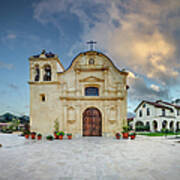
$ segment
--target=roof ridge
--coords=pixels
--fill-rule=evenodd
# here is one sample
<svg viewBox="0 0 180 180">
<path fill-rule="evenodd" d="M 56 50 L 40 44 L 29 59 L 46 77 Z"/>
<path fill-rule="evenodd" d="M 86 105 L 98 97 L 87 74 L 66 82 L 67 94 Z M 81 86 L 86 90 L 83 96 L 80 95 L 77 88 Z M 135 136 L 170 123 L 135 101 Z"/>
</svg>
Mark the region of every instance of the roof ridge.
<svg viewBox="0 0 180 180">
<path fill-rule="evenodd" d="M 175 106 L 173 107 L 180 108 L 180 106 L 179 106 L 175 104 L 170 103 L 165 101 L 160 101 L 168 105 Z"/>
</svg>

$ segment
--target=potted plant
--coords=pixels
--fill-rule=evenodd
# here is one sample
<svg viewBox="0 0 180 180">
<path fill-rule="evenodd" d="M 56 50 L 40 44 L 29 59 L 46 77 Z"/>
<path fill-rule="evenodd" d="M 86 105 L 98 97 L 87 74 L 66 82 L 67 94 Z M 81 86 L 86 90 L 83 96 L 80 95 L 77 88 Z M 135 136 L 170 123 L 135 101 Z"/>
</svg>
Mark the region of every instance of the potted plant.
<svg viewBox="0 0 180 180">
<path fill-rule="evenodd" d="M 131 138 L 131 140 L 135 139 L 136 135 L 137 134 L 133 131 L 129 133 L 129 135 Z"/>
<path fill-rule="evenodd" d="M 31 135 L 31 139 L 35 139 L 36 135 L 36 132 L 32 132 Z"/>
<path fill-rule="evenodd" d="M 55 129 L 54 133 L 54 137 L 55 139 L 59 139 L 59 138 L 57 134 L 59 130 L 59 123 L 57 118 L 54 122 L 54 129 Z"/>
<path fill-rule="evenodd" d="M 47 137 L 46 135 L 46 139 L 52 141 L 53 140 L 53 136 L 52 135 L 48 135 Z"/>
<path fill-rule="evenodd" d="M 62 131 L 58 132 L 57 135 L 58 135 L 60 140 L 62 140 L 64 135 L 64 132 Z"/>
<path fill-rule="evenodd" d="M 128 139 L 129 135 L 129 127 L 127 126 L 123 126 L 123 132 L 122 130 L 123 138 L 124 139 Z"/>
<path fill-rule="evenodd" d="M 116 137 L 116 139 L 120 139 L 121 135 L 118 131 L 115 135 Z"/>
<path fill-rule="evenodd" d="M 24 135 L 26 139 L 29 139 L 29 135 L 30 133 L 29 132 L 25 132 Z"/>
<path fill-rule="evenodd" d="M 37 139 L 40 140 L 42 139 L 42 134 L 39 133 L 37 136 Z"/>
<path fill-rule="evenodd" d="M 54 139 L 59 139 L 59 136 L 57 134 L 59 133 L 56 131 L 54 131 Z"/>
<path fill-rule="evenodd" d="M 67 135 L 68 139 L 72 139 L 72 133 L 67 133 Z"/>
</svg>

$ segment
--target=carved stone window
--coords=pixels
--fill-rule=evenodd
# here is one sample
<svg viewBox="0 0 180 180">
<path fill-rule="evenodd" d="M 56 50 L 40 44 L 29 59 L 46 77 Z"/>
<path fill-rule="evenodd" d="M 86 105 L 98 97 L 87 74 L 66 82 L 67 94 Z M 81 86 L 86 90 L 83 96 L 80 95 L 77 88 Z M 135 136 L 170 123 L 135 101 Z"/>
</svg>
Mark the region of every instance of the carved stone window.
<svg viewBox="0 0 180 180">
<path fill-rule="evenodd" d="M 50 65 L 46 65 L 44 68 L 44 75 L 43 80 L 46 81 L 51 81 L 51 69 Z"/>
<path fill-rule="evenodd" d="M 89 64 L 94 64 L 94 62 L 95 62 L 93 58 L 90 58 L 89 60 Z"/>
<path fill-rule="evenodd" d="M 85 88 L 85 96 L 99 96 L 99 88 L 95 87 L 89 87 Z"/>
</svg>

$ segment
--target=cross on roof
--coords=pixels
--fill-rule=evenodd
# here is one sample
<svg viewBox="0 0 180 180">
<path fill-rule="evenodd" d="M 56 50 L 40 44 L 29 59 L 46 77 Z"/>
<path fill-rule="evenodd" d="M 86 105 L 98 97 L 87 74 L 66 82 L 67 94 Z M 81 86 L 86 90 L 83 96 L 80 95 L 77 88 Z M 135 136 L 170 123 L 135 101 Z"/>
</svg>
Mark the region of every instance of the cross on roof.
<svg viewBox="0 0 180 180">
<path fill-rule="evenodd" d="M 93 45 L 98 43 L 92 40 L 90 41 L 88 41 L 87 44 L 90 44 L 90 50 L 93 51 Z"/>
</svg>

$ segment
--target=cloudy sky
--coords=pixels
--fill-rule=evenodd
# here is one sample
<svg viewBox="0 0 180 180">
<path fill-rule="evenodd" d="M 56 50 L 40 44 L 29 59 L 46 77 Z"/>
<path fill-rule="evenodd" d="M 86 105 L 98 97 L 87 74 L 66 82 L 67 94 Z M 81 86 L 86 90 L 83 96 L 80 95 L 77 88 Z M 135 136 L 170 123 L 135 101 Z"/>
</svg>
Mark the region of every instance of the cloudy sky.
<svg viewBox="0 0 180 180">
<path fill-rule="evenodd" d="M 44 49 L 59 55 L 61 61 L 66 69 L 73 59 L 78 53 L 89 49 L 86 43 L 89 39 L 97 41 L 96 50 L 102 52 L 111 58 L 114 63 L 121 69 L 125 68 L 129 73 L 128 83 L 130 87 L 128 99 L 128 111 L 132 112 L 141 100 L 155 100 L 160 99 L 170 101 L 180 97 L 180 0 L 81 0 L 1 0 L 0 13 L 0 92 L 1 96 L 0 101 L 0 114 L 8 111 L 17 114 L 29 114 L 29 87 L 27 83 L 29 79 L 29 70 L 28 57 L 38 54 Z"/>
</svg>

